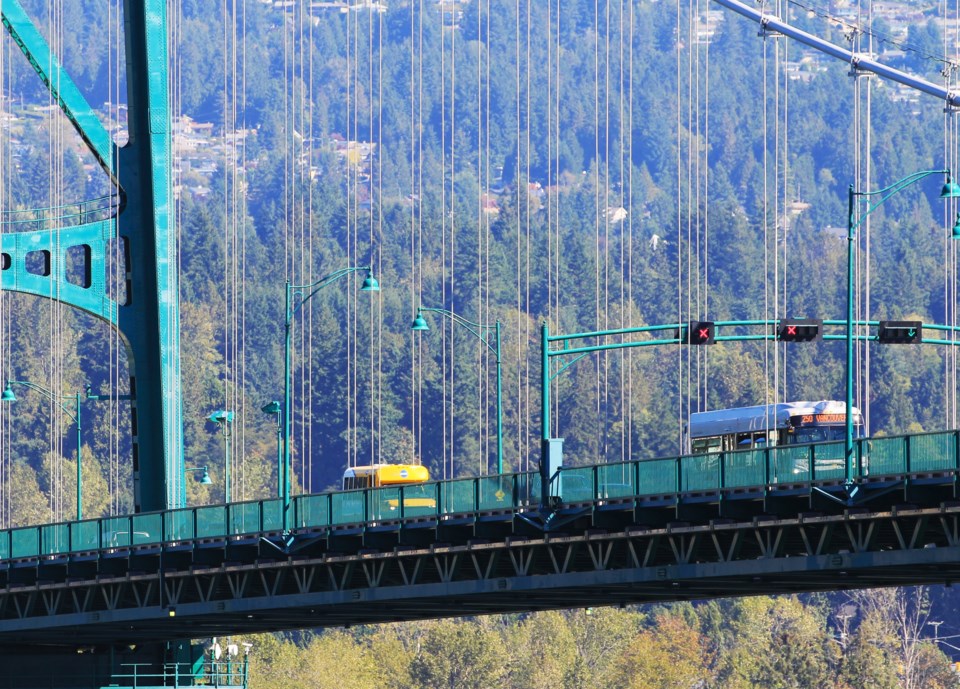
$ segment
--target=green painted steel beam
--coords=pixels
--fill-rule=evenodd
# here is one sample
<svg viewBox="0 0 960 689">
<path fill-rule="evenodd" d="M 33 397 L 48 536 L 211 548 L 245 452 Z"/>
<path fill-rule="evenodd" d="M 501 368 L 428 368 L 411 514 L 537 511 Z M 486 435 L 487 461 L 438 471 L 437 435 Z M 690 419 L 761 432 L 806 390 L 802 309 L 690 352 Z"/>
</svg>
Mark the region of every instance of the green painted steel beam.
<svg viewBox="0 0 960 689">
<path fill-rule="evenodd" d="M 127 197 L 126 209 L 118 215 L 118 233 L 126 240 L 129 257 L 128 304 L 119 311 L 119 326 L 128 343 L 131 369 L 135 439 L 133 463 L 135 503 L 142 512 L 184 505 L 185 501 L 181 402 L 179 302 L 171 174 L 166 9 L 166 0 L 124 0 L 125 37 L 127 68 L 129 143 L 120 150 L 120 174 Z"/>
</svg>

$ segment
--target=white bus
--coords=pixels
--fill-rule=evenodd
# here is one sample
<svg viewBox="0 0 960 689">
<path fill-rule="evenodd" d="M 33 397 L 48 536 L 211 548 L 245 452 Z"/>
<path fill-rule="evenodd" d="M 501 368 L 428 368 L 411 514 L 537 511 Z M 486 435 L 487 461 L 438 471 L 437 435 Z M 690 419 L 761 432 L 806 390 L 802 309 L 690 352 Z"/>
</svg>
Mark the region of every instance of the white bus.
<svg viewBox="0 0 960 689">
<path fill-rule="evenodd" d="M 699 454 L 761 448 L 789 444 L 803 444 L 845 440 L 845 402 L 826 400 L 822 401 L 803 401 L 716 410 L 691 414 L 686 430 L 686 448 L 688 453 Z M 853 407 L 854 437 L 861 437 L 863 426 L 860 411 Z"/>
</svg>

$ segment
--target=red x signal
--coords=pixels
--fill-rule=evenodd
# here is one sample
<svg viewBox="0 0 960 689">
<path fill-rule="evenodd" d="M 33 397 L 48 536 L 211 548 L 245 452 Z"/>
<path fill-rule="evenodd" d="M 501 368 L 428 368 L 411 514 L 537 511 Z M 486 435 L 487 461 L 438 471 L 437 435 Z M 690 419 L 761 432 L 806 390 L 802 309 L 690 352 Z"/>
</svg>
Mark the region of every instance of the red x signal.
<svg viewBox="0 0 960 689">
<path fill-rule="evenodd" d="M 679 329 L 676 336 L 685 344 L 698 345 L 711 345 L 715 343 L 715 326 L 713 321 L 689 321 L 685 327 L 685 332 Z"/>
<path fill-rule="evenodd" d="M 781 319 L 779 323 L 776 335 L 776 339 L 780 341 L 793 342 L 807 342 L 821 339 L 822 319 Z"/>
</svg>

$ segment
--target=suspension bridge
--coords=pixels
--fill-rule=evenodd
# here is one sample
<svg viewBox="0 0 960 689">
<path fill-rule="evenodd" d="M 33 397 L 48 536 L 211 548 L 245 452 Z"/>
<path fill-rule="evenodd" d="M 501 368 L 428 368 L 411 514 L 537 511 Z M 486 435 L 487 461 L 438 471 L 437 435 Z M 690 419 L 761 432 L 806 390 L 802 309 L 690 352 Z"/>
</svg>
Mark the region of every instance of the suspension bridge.
<svg viewBox="0 0 960 689">
<path fill-rule="evenodd" d="M 951 215 L 960 194 L 948 167 L 919 172 L 877 191 L 851 186 L 847 227 L 848 289 L 845 319 L 691 320 L 552 335 L 543 323 L 532 409 L 539 412 L 540 437 L 514 461 L 504 462 L 501 321 L 468 321 L 447 308 L 426 307 L 416 293 L 414 331 L 429 330 L 423 314 L 434 314 L 470 331 L 496 363 L 496 471 L 460 479 L 444 454 L 443 479 L 419 485 L 294 493 L 295 355 L 304 343 L 290 336 L 303 306 L 327 284 L 357 272 L 366 277 L 360 290 L 380 293 L 383 269 L 374 259 L 318 279 L 293 270 L 286 282 L 284 400 L 262 407 L 277 419 L 277 497 L 231 499 L 232 411 L 221 410 L 208 417 L 224 434 L 226 487 L 222 504 L 189 505 L 188 473 L 210 483 L 208 460 L 185 453 L 176 201 L 173 194 L 167 2 L 122 2 L 128 141 L 117 144 L 19 0 L 1 0 L 3 25 L 112 186 L 113 191 L 97 200 L 18 214 L 0 237 L 0 289 L 52 300 L 92 315 L 120 335 L 130 379 L 101 395 L 89 390 L 83 398 L 130 407 L 130 514 L 84 515 L 80 393 L 60 398 L 42 386 L 9 378 L 2 402 L 14 402 L 16 384 L 44 392 L 76 425 L 76 518 L 0 529 L 0 634 L 7 673 L 0 687 L 245 685 L 246 659 L 239 650 L 216 658 L 186 640 L 270 631 L 493 613 L 929 583 L 952 584 L 960 575 L 960 430 L 863 437 L 853 434 L 854 367 L 870 344 L 916 344 L 945 350 L 954 362 L 960 338 L 950 312 L 943 324 L 872 319 L 856 305 L 854 261 L 866 218 L 894 195 L 930 176 L 944 176 L 941 195 Z M 816 444 L 775 446 L 653 457 L 634 447 L 618 460 L 565 466 L 563 443 L 552 431 L 557 421 L 555 379 L 582 359 L 609 351 L 649 351 L 658 346 L 687 352 L 687 366 L 704 367 L 701 353 L 708 345 L 743 342 L 769 344 L 809 340 L 846 344 L 846 439 Z M 873 74 L 943 101 L 952 128 L 957 93 L 877 61 L 868 51 L 848 50 L 735 0 L 717 0 L 720 5 L 757 23 L 765 37 L 787 38 L 850 64 L 855 81 Z M 424 426 L 424 392 L 413 381 L 414 417 Z M 680 404 L 683 417 L 694 409 L 689 401 Z M 363 155 L 355 144 L 343 157 Z M 346 378 L 356 387 L 357 367 Z M 481 215 L 493 207 L 481 198 Z"/>
</svg>

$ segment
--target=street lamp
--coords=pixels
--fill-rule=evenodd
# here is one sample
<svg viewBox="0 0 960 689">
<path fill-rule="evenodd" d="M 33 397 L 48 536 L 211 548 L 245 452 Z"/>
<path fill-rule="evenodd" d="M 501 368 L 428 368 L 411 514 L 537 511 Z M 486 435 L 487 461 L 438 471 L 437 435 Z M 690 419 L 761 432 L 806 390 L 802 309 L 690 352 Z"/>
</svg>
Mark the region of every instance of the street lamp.
<svg viewBox="0 0 960 689">
<path fill-rule="evenodd" d="M 185 468 L 184 473 L 191 473 L 202 472 L 200 476 L 195 479 L 195 480 L 202 485 L 211 485 L 212 481 L 208 471 L 208 466 L 203 466 L 201 467 Z"/>
<path fill-rule="evenodd" d="M 225 503 L 231 503 L 230 461 L 230 449 L 231 425 L 234 419 L 234 411 L 219 410 L 212 413 L 207 419 L 217 425 L 221 432 L 225 440 Z"/>
<path fill-rule="evenodd" d="M 76 474 L 76 520 L 82 520 L 82 438 L 80 392 L 73 395 L 57 395 L 47 388 L 31 382 L 14 380 L 8 382 L 0 397 L 0 402 L 12 403 L 18 401 L 11 385 L 20 385 L 39 392 L 58 405 L 63 412 L 76 424 L 76 439 L 77 451 Z M 69 400 L 73 402 L 73 411 L 59 399 Z"/>
<path fill-rule="evenodd" d="M 280 492 L 283 504 L 283 529 L 287 531 L 290 499 L 291 479 L 292 468 L 291 463 L 291 408 L 292 368 L 291 335 L 294 318 L 301 307 L 326 286 L 354 272 L 367 271 L 367 276 L 359 289 L 364 292 L 379 292 L 380 288 L 370 266 L 360 266 L 341 269 L 307 285 L 294 285 L 287 279 L 285 293 L 285 326 L 283 434 L 283 455 L 280 476 L 278 476 Z"/>
<path fill-rule="evenodd" d="M 851 489 L 853 482 L 854 443 L 853 432 L 853 369 L 854 277 L 854 244 L 857 229 L 865 219 L 869 215 L 895 194 L 929 176 L 939 174 L 947 175 L 940 194 L 940 199 L 960 198 L 960 186 L 951 180 L 951 174 L 949 169 L 916 172 L 882 189 L 864 192 L 856 191 L 851 183 L 848 194 L 847 253 L 847 302 L 846 325 L 846 357 L 845 362 L 846 376 L 845 423 L 845 484 L 850 499 L 856 491 Z M 867 198 L 868 206 L 856 219 L 859 198 Z M 960 216 L 959 214 L 952 233 L 954 238 L 960 239 Z M 879 200 L 870 205 L 869 198 L 879 196 Z"/>
<path fill-rule="evenodd" d="M 282 497 L 281 483 L 279 479 L 281 477 L 283 460 L 282 451 L 282 409 L 280 401 L 274 400 L 261 407 L 261 411 L 267 414 L 271 414 L 276 416 L 277 450 L 278 488 L 278 497 Z"/>
<path fill-rule="evenodd" d="M 448 310 L 439 308 L 422 307 L 418 308 L 417 314 L 411 325 L 411 329 L 415 331 L 429 331 L 429 326 L 423 317 L 423 312 L 437 313 L 447 317 L 470 332 L 476 337 L 489 349 L 493 352 L 496 358 L 496 395 L 497 417 L 497 475 L 503 475 L 503 434 L 502 391 L 501 340 L 501 323 L 498 319 L 494 325 L 484 325 L 470 321 Z M 483 332 L 493 330 L 494 338 L 492 343 L 489 334 Z"/>
</svg>

